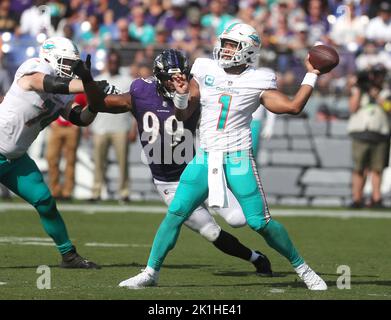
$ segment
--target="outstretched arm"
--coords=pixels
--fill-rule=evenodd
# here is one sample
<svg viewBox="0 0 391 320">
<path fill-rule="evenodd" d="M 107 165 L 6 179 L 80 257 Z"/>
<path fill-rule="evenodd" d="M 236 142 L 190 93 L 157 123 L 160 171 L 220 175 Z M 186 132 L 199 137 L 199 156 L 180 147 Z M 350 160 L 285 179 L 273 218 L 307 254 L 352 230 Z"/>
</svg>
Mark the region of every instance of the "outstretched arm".
<svg viewBox="0 0 391 320">
<path fill-rule="evenodd" d="M 200 95 L 199 86 L 197 82 L 193 79 L 188 82 L 185 75 L 174 75 L 172 78 L 176 91 L 176 95 L 173 100 L 175 107 L 175 114 L 176 118 L 180 121 L 184 121 L 190 118 L 196 109 L 197 110 L 200 106 Z"/>
<path fill-rule="evenodd" d="M 35 72 L 35 73 L 24 76 L 18 80 L 18 85 L 23 89 L 27 91 L 47 92 L 57 94 L 69 94 L 80 93 L 84 92 L 84 87 L 82 81 L 78 79 L 66 78 L 61 77 L 57 76 L 53 76 L 39 72 Z"/>
<path fill-rule="evenodd" d="M 121 94 L 113 95 L 115 94 L 107 95 L 104 100 L 104 105 L 98 110 L 99 112 L 112 113 L 123 113 L 128 112 L 132 110 L 132 101 L 130 93 L 123 93 L 125 94 Z"/>
<path fill-rule="evenodd" d="M 308 100 L 311 95 L 317 77 L 320 73 L 320 71 L 315 69 L 310 63 L 307 56 L 305 63 L 307 70 L 307 74 L 305 80 L 303 80 L 301 87 L 293 98 L 290 98 L 281 92 L 277 90 L 268 90 L 264 91 L 260 98 L 263 105 L 270 111 L 277 114 L 285 113 L 292 114 L 299 114 L 303 109 Z"/>
</svg>

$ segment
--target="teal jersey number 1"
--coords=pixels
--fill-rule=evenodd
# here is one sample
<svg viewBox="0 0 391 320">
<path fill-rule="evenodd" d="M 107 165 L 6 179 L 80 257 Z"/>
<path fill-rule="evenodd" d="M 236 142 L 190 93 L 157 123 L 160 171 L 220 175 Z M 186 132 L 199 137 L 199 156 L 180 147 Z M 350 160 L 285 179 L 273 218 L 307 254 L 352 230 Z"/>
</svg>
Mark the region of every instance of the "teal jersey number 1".
<svg viewBox="0 0 391 320">
<path fill-rule="evenodd" d="M 221 110 L 217 126 L 217 130 L 222 130 L 225 128 L 228 117 L 229 110 L 232 98 L 232 96 L 223 94 L 224 95 L 221 95 L 219 99 L 219 103 L 221 104 Z"/>
</svg>

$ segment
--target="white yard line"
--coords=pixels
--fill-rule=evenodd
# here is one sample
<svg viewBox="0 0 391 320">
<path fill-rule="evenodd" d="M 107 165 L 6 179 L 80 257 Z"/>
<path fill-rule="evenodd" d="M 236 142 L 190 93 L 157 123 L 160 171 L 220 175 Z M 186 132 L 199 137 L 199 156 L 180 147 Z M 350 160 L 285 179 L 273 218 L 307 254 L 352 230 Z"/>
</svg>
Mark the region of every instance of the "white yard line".
<svg viewBox="0 0 391 320">
<path fill-rule="evenodd" d="M 90 243 L 86 243 L 83 245 L 87 246 L 92 247 L 110 247 L 108 248 L 117 247 L 144 247 L 148 248 L 152 246 L 151 245 L 139 244 L 127 244 L 109 243 L 99 243 L 94 242 Z"/>
<path fill-rule="evenodd" d="M 281 217 L 325 217 L 346 219 L 351 218 L 385 219 L 391 219 L 391 211 L 354 210 L 348 210 L 312 209 L 272 209 L 271 212 L 272 216 Z M 166 213 L 167 207 L 163 206 L 159 206 L 119 205 L 109 205 L 71 204 L 59 204 L 58 207 L 61 212 L 78 212 L 84 214 L 93 214 L 102 212 L 119 213 L 131 213 L 162 214 Z M 34 209 L 29 204 L 21 203 L 0 203 L 0 212 L 17 211 L 33 211 Z"/>
<path fill-rule="evenodd" d="M 10 236 L 8 237 L 0 237 L 0 244 L 5 245 L 3 244 L 10 245 L 25 245 L 46 246 L 55 246 L 51 238 L 27 237 L 22 237 Z M 107 247 L 111 248 L 118 247 L 132 247 L 136 248 L 139 247 L 146 248 L 150 248 L 152 245 L 132 243 L 128 244 L 124 243 L 108 243 L 90 242 L 83 245 L 93 247 Z"/>
</svg>

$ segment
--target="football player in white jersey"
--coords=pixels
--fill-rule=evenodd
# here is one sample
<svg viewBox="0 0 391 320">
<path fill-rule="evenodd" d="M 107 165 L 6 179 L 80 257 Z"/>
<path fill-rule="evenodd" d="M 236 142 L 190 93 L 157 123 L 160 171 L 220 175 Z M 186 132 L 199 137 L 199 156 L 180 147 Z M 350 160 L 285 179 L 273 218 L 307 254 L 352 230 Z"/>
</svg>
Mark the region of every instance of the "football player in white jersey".
<svg viewBox="0 0 391 320">
<path fill-rule="evenodd" d="M 54 37 L 46 40 L 40 48 L 39 58 L 33 58 L 24 62 L 17 70 L 11 87 L 5 96 L 0 106 L 0 182 L 29 203 L 38 211 L 44 230 L 54 241 L 62 257 L 61 266 L 65 268 L 98 268 L 99 266 L 81 257 L 77 252 L 68 236 L 64 222 L 57 209 L 55 201 L 43 179 L 42 175 L 35 163 L 26 152 L 29 147 L 43 129 L 60 115 L 79 126 L 85 126 L 91 123 L 96 115 L 92 108 L 104 98 L 103 94 L 91 77 L 90 68 L 90 55 L 85 62 L 81 61 L 78 49 L 72 41 L 61 37 Z M 73 93 L 86 92 L 90 105 L 84 109 L 74 103 Z M 76 74 L 81 79 L 75 79 Z"/>
<path fill-rule="evenodd" d="M 181 175 L 179 185 L 165 217 L 156 233 L 147 266 L 141 273 L 120 283 L 121 287 L 138 288 L 157 285 L 159 271 L 167 254 L 175 245 L 181 226 L 191 212 L 209 196 L 209 203 L 218 206 L 226 206 L 226 190 L 228 185 L 243 209 L 248 225 L 265 239 L 268 245 L 287 258 L 299 276 L 310 290 L 327 290 L 327 285 L 305 262 L 292 243 L 285 228 L 271 217 L 252 153 L 250 124 L 253 112 L 262 104 L 270 111 L 278 114 L 282 113 L 297 114 L 301 112 L 310 96 L 320 71 L 313 68 L 307 58 L 305 62 L 307 73 L 300 88 L 292 99 L 277 90 L 275 73 L 257 69 L 253 66 L 259 52 L 260 42 L 259 36 L 253 27 L 242 23 L 233 23 L 220 36 L 220 42 L 214 51 L 214 59 L 197 58 L 191 70 L 193 77 L 189 83 L 184 75 L 178 75 L 174 77 L 176 92 L 173 100 L 177 109 L 176 116 L 179 120 L 186 120 L 197 108 L 201 108 L 200 137 L 200 149 Z"/>
</svg>

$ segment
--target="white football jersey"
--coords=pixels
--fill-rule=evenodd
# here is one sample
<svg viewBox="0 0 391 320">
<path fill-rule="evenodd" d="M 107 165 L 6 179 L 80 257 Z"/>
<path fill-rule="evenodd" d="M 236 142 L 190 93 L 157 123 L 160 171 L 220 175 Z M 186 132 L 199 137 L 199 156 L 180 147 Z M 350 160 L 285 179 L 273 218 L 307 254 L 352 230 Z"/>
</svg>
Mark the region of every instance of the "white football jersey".
<svg viewBox="0 0 391 320">
<path fill-rule="evenodd" d="M 264 90 L 277 89 L 276 79 L 276 75 L 272 72 L 268 70 L 259 70 L 250 66 L 242 73 L 238 75 L 226 73 L 223 68 L 219 67 L 217 61 L 205 58 L 198 58 L 195 61 L 191 70 L 192 75 L 199 85 L 201 98 L 200 147 L 206 151 L 229 151 L 246 150 L 251 148 L 251 138 L 250 123 L 252 120 L 252 114 L 260 106 L 260 96 Z"/>
<path fill-rule="evenodd" d="M 38 72 L 46 74 L 55 75 L 54 70 L 50 67 L 48 63 L 37 58 L 33 58 L 24 62 L 17 70 L 11 87 L 5 96 L 3 101 L 0 105 L 0 153 L 9 159 L 15 159 L 23 155 L 38 135 L 40 131 L 58 117 L 61 111 L 69 102 L 73 100 L 73 95 L 64 95 L 47 93 L 43 92 L 27 91 L 21 88 L 17 82 L 22 76 Z"/>
</svg>

